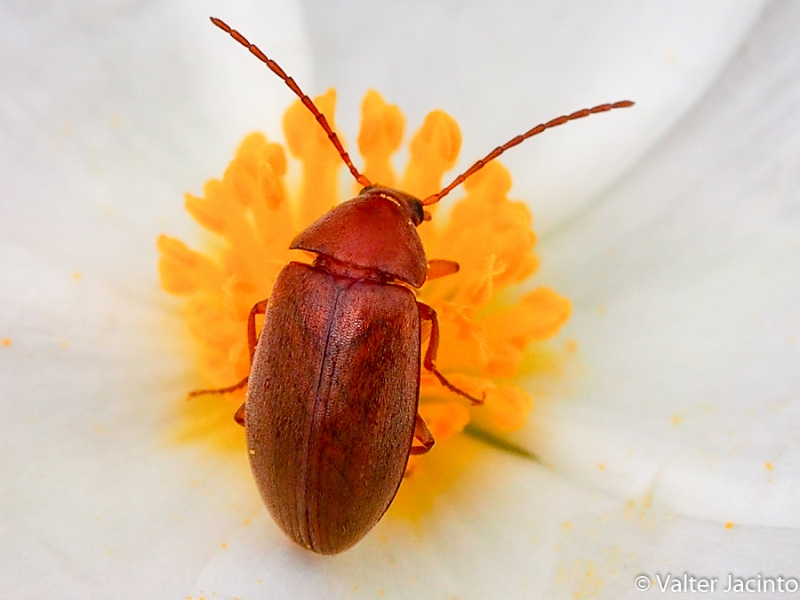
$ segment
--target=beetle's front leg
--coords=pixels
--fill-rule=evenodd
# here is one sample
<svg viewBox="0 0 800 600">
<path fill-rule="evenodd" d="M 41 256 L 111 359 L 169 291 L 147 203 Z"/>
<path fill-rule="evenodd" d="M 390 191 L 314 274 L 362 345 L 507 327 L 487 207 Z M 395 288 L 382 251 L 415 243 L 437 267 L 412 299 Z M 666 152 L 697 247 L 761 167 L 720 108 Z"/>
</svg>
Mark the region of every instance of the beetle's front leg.
<svg viewBox="0 0 800 600">
<path fill-rule="evenodd" d="M 256 303 L 251 310 L 248 319 L 248 346 L 250 361 L 250 365 L 252 365 L 258 340 L 255 323 L 257 315 L 265 315 L 268 302 L 268 298 Z M 234 416 L 234 420 L 241 426 L 245 426 L 245 402 L 237 410 Z M 237 385 L 237 387 L 246 385 L 250 375 Z"/>
<path fill-rule="evenodd" d="M 251 310 L 248 319 L 248 344 L 250 360 L 250 365 L 252 366 L 255 351 L 258 339 L 255 324 L 256 315 L 265 315 L 269 299 L 265 299 L 256 303 Z"/>
<path fill-rule="evenodd" d="M 454 261 L 441 259 L 430 259 L 427 263 L 426 281 L 429 281 L 457 273 L 461 269 L 458 263 Z"/>
<path fill-rule="evenodd" d="M 484 398 L 478 399 L 470 395 L 449 382 L 435 367 L 435 362 L 439 341 L 439 327 L 437 315 L 433 308 L 421 302 L 417 302 L 420 318 L 431 322 L 431 334 L 427 350 L 424 359 L 423 364 L 425 368 L 436 376 L 440 383 L 453 392 L 470 400 L 474 406 L 483 404 Z"/>
<path fill-rule="evenodd" d="M 256 303 L 251 310 L 248 319 L 248 347 L 250 359 L 250 364 L 252 364 L 256 346 L 258 340 L 255 325 L 256 316 L 265 314 L 268 303 L 268 299 Z M 249 375 L 242 380 L 234 385 L 223 388 L 194 390 L 188 393 L 188 398 L 190 399 L 198 396 L 212 394 L 227 394 L 247 386 Z M 234 416 L 234 420 L 243 427 L 245 423 L 245 406 L 243 403 L 237 410 Z"/>
</svg>

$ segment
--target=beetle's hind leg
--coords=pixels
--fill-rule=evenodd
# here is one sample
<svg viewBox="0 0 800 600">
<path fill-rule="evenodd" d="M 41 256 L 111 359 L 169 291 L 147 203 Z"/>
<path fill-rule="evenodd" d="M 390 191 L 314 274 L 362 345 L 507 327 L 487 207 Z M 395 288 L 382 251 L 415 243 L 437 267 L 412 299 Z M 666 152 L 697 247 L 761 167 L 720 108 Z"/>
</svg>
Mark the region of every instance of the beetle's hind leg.
<svg viewBox="0 0 800 600">
<path fill-rule="evenodd" d="M 248 347 L 250 359 L 250 364 L 252 365 L 254 355 L 258 339 L 255 324 L 256 316 L 265 314 L 268 303 L 268 298 L 255 304 L 251 310 L 248 319 L 248 326 L 247 330 L 248 340 Z M 192 399 L 199 396 L 217 394 L 227 394 L 243 388 L 247 386 L 249 375 L 237 383 L 223 388 L 194 390 L 189 392 L 187 399 Z M 244 403 L 236 411 L 234 418 L 237 423 L 244 426 L 245 422 L 244 415 Z"/>
<path fill-rule="evenodd" d="M 414 433 L 414 439 L 420 442 L 419 446 L 412 445 L 410 452 L 411 455 L 417 455 L 424 454 L 430 451 L 436 441 L 421 416 L 417 412 L 416 417 Z"/>
<path fill-rule="evenodd" d="M 451 383 L 436 369 L 435 364 L 436 355 L 438 350 L 439 336 L 439 328 L 437 314 L 433 308 L 421 302 L 417 302 L 418 307 L 421 319 L 431 321 L 431 334 L 423 364 L 425 368 L 436 376 L 440 383 L 452 392 L 468 399 L 476 406 L 484 404 L 485 396 L 479 399 L 472 396 Z"/>
</svg>

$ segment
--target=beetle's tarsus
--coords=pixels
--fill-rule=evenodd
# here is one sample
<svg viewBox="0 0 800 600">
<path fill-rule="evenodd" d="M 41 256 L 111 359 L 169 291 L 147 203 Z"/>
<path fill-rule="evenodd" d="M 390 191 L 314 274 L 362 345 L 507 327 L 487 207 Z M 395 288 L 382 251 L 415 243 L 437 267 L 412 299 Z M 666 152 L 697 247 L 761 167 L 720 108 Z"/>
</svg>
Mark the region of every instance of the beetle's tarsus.
<svg viewBox="0 0 800 600">
<path fill-rule="evenodd" d="M 221 395 L 233 392 L 246 386 L 249 378 L 249 376 L 234 385 L 222 388 L 210 389 L 203 389 L 190 391 L 187 396 L 187 401 L 203 395 L 214 395 L 216 394 Z"/>
<path fill-rule="evenodd" d="M 478 406 L 483 405 L 485 401 L 486 393 L 482 392 L 481 398 L 476 398 L 467 393 L 448 381 L 432 364 L 430 367 L 425 366 L 429 371 L 435 375 L 441 384 L 454 393 L 470 400 L 473 406 Z"/>
</svg>

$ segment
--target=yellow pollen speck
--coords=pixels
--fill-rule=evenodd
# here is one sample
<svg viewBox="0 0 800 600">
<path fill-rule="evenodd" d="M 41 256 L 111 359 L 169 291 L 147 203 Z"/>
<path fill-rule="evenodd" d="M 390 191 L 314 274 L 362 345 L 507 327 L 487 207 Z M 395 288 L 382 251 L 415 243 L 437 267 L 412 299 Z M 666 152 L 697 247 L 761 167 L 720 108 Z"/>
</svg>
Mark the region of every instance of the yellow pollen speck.
<svg viewBox="0 0 800 600">
<path fill-rule="evenodd" d="M 570 564 L 558 567 L 558 575 L 557 582 L 570 587 L 572 591 L 572 597 L 578 600 L 586 600 L 598 597 L 603 587 L 603 580 L 598 569 L 592 561 L 588 560 L 575 560 Z"/>
<path fill-rule="evenodd" d="M 675 415 L 671 417 L 670 422 L 674 425 L 678 425 L 680 424 L 682 419 L 681 415 Z"/>
<path fill-rule="evenodd" d="M 81 273 L 76 271 L 76 272 L 73 273 L 73 279 L 76 281 L 80 281 L 82 277 L 82 275 Z"/>
<path fill-rule="evenodd" d="M 401 493 L 416 479 L 428 482 L 430 489 L 442 490 L 461 469 L 430 466 L 436 478 L 423 477 L 417 465 L 433 465 L 437 457 L 465 465 L 473 458 L 476 442 L 446 446 L 445 440 L 468 437 L 459 435 L 472 424 L 501 438 L 507 432 L 522 427 L 536 403 L 529 390 L 519 382 L 520 375 L 553 374 L 553 360 L 530 360 L 531 355 L 547 356 L 542 344 L 556 335 L 572 313 L 571 303 L 546 285 L 530 286 L 524 294 L 518 288 L 538 270 L 531 211 L 525 203 L 509 198 L 511 175 L 499 162 L 493 160 L 450 195 L 455 200 L 448 219 L 436 216 L 437 204 L 427 207 L 434 218 L 418 227 L 428 259 L 457 261 L 459 272 L 427 282 L 418 293 L 420 301 L 432 306 L 438 314 L 440 333 L 437 367 L 452 383 L 474 397 L 486 397 L 483 407 L 475 407 L 443 386 L 436 377 L 423 368 L 420 379 L 420 412 L 437 442 L 432 452 L 412 459 Z M 286 181 L 287 157 L 285 149 L 257 132 L 246 137 L 220 179 L 210 179 L 199 194 L 186 194 L 185 205 L 191 216 L 217 240 L 205 250 L 193 250 L 180 240 L 162 234 L 157 241 L 161 285 L 166 292 L 186 298 L 184 313 L 201 378 L 186 388 L 225 388 L 246 378 L 250 364 L 246 325 L 250 309 L 269 296 L 278 273 L 291 260 L 309 261 L 308 255 L 287 249 L 296 234 L 340 201 L 339 176 L 343 162 L 309 111 L 298 100 L 285 112 L 284 129 L 289 153 L 302 164 L 299 188 L 291 190 Z M 366 177 L 378 184 L 393 186 L 423 198 L 442 189 L 444 174 L 455 165 L 461 146 L 461 132 L 455 120 L 441 110 L 431 112 L 410 141 L 408 162 L 400 176 L 392 166 L 392 156 L 402 145 L 405 122 L 398 107 L 387 103 L 377 92 L 369 91 L 362 104 L 362 127 L 357 139 Z M 176 437 L 180 441 L 200 441 L 237 453 L 244 452 L 244 434 L 232 417 L 245 398 L 243 387 L 226 395 L 198 396 L 181 404 L 185 418 Z M 336 93 L 332 90 L 314 100 L 333 128 Z M 427 347 L 431 331 L 427 322 L 422 329 L 423 348 Z M 567 353 L 577 350 L 576 340 L 566 342 Z M 419 514 L 407 506 L 395 514 Z"/>
<path fill-rule="evenodd" d="M 599 463 L 597 466 L 598 469 L 600 470 L 604 470 L 606 467 L 605 463 Z"/>
<path fill-rule="evenodd" d="M 566 530 L 568 530 L 572 528 L 572 523 L 568 521 L 561 523 L 561 529 Z"/>
<path fill-rule="evenodd" d="M 771 471 L 773 467 L 772 463 L 770 462 L 765 462 L 765 465 L 766 469 Z"/>
<path fill-rule="evenodd" d="M 227 549 L 228 546 L 227 543 L 223 543 L 225 542 L 221 543 L 222 550 L 223 549 Z"/>
<path fill-rule="evenodd" d="M 725 525 L 726 529 L 733 529 L 734 527 L 734 523 L 732 522 L 727 522 Z"/>
<path fill-rule="evenodd" d="M 6 347 L 10 346 L 12 342 L 10 338 L 3 338 L 2 340 L 2 344 L 5 348 Z"/>
</svg>

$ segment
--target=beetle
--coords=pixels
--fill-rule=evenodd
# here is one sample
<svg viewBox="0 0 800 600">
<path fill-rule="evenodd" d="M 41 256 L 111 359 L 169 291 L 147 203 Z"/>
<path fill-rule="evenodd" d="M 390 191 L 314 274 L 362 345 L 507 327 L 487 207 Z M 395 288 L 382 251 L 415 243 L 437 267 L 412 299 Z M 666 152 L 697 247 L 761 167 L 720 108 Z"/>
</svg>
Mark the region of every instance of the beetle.
<svg viewBox="0 0 800 600">
<path fill-rule="evenodd" d="M 435 441 L 418 412 L 421 366 L 433 374 L 446 388 L 478 405 L 483 402 L 452 385 L 435 367 L 440 326 L 433 308 L 417 300 L 415 292 L 426 280 L 457 272 L 457 262 L 442 260 L 428 260 L 416 227 L 431 217 L 424 207 L 439 201 L 472 174 L 513 146 L 550 128 L 593 114 L 633 105 L 627 100 L 578 111 L 539 125 L 493 150 L 437 193 L 421 200 L 405 192 L 374 184 L 356 168 L 323 114 L 280 66 L 223 21 L 212 17 L 212 22 L 239 42 L 285 82 L 314 116 L 363 190 L 356 197 L 333 208 L 296 236 L 289 247 L 316 254 L 313 264 L 290 262 L 279 274 L 269 298 L 257 303 L 249 314 L 247 330 L 251 361 L 250 375 L 237 385 L 217 390 L 199 390 L 189 394 L 225 393 L 247 385 L 246 401 L 235 417 L 245 427 L 250 464 L 259 491 L 274 520 L 293 541 L 319 554 L 336 554 L 354 545 L 374 527 L 391 504 L 403 478 L 409 456 L 430 451 Z M 424 321 L 431 324 L 430 340 L 423 353 L 421 332 Z M 265 315 L 260 335 L 256 334 L 256 317 Z"/>
</svg>

